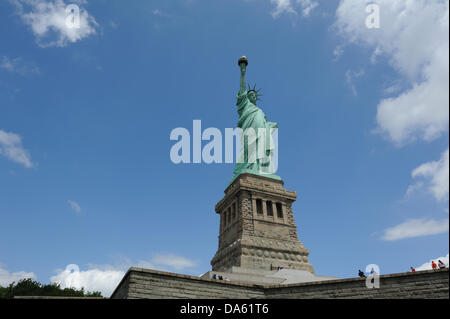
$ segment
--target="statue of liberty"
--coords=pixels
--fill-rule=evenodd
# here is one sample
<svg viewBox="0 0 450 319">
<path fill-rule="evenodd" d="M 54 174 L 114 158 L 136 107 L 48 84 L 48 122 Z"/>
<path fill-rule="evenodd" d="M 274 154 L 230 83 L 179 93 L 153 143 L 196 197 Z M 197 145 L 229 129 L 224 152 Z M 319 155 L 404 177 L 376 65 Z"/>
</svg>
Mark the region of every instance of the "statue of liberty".
<svg viewBox="0 0 450 319">
<path fill-rule="evenodd" d="M 237 109 L 239 116 L 237 127 L 242 129 L 240 153 L 235 167 L 232 181 L 241 174 L 246 173 L 263 176 L 279 180 L 282 179 L 278 176 L 274 175 L 275 172 L 273 160 L 274 150 L 274 143 L 272 135 L 278 127 L 277 123 L 267 121 L 265 113 L 255 105 L 259 99 L 260 94 L 255 85 L 252 90 L 249 85 L 246 91 L 245 75 L 248 64 L 248 59 L 244 56 L 237 61 L 241 71 L 240 85 L 240 89 L 237 95 Z"/>
</svg>

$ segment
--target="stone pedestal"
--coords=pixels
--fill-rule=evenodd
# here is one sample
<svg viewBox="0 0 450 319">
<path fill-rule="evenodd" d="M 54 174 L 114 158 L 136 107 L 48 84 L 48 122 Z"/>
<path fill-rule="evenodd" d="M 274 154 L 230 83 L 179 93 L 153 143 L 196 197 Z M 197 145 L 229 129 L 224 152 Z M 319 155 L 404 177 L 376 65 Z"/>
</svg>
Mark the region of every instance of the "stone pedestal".
<svg viewBox="0 0 450 319">
<path fill-rule="evenodd" d="M 250 174 L 240 174 L 225 191 L 225 197 L 216 205 L 215 210 L 220 216 L 219 247 L 217 252 L 211 261 L 212 271 L 228 272 L 234 267 L 239 267 L 243 269 L 250 269 L 270 271 L 281 268 L 290 269 L 304 270 L 314 274 L 314 270 L 308 259 L 309 252 L 298 239 L 292 208 L 292 204 L 297 198 L 296 192 L 284 189 L 283 181 Z"/>
</svg>

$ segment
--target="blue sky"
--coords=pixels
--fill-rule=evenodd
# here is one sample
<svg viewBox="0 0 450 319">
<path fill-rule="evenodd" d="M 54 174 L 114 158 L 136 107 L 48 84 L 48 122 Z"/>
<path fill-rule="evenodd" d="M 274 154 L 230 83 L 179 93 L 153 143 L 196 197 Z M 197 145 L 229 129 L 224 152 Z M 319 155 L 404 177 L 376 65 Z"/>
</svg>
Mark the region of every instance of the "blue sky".
<svg viewBox="0 0 450 319">
<path fill-rule="evenodd" d="M 229 128 L 237 124 L 235 95 L 239 88 L 238 57 L 248 56 L 247 80 L 263 89 L 264 98 L 259 104 L 269 120 L 279 123 L 279 171 L 287 189 L 298 191 L 294 212 L 300 239 L 310 251 L 310 260 L 317 274 L 343 278 L 353 277 L 368 264 L 378 264 L 382 273 L 402 272 L 448 253 L 448 1 L 380 1 L 380 29 L 369 29 L 363 24 L 368 15 L 364 1 L 287 1 L 202 0 L 146 1 L 74 1 L 81 9 L 81 28 L 68 30 L 64 25 L 66 0 L 13 0 L 0 3 L 0 285 L 28 275 L 43 282 L 68 280 L 67 265 L 77 264 L 84 286 L 109 292 L 128 266 L 136 265 L 196 275 L 206 272 L 217 247 L 219 217 L 213 211 L 232 175 L 234 164 L 173 164 L 170 159 L 170 132 L 179 126 L 192 130 L 192 120 L 201 119 L 203 127 Z"/>
</svg>

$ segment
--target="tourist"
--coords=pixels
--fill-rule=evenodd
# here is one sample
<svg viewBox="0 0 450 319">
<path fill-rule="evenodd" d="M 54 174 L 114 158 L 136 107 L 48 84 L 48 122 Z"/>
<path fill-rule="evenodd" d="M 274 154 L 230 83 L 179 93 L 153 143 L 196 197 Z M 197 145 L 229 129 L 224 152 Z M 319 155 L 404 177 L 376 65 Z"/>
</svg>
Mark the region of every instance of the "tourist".
<svg viewBox="0 0 450 319">
<path fill-rule="evenodd" d="M 409 267 L 411 268 L 411 272 L 415 272 L 416 271 L 414 267 Z"/>
<path fill-rule="evenodd" d="M 435 269 L 433 270 L 437 269 L 437 264 L 433 261 L 431 262 L 432 268 L 433 269 Z"/>
<path fill-rule="evenodd" d="M 446 268 L 446 265 L 440 260 L 438 260 L 438 265 L 440 269 L 442 269 Z"/>
<path fill-rule="evenodd" d="M 212 280 L 213 278 L 214 280 L 218 278 L 217 277 L 216 274 L 213 274 L 212 276 Z"/>
<path fill-rule="evenodd" d="M 363 271 L 361 270 L 359 270 L 358 273 L 359 277 L 364 278 L 366 277 Z"/>
</svg>

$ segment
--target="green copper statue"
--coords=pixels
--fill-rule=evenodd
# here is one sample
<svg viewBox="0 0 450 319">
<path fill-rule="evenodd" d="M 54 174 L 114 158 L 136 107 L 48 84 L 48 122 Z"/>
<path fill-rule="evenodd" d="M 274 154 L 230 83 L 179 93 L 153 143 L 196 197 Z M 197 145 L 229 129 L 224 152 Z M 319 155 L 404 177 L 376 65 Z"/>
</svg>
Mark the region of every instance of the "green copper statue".
<svg viewBox="0 0 450 319">
<path fill-rule="evenodd" d="M 273 160 L 274 150 L 274 144 L 272 135 L 278 127 L 277 123 L 272 122 L 268 122 L 264 113 L 261 109 L 256 106 L 256 103 L 259 99 L 259 90 L 256 90 L 256 86 L 251 90 L 250 85 L 246 91 L 245 75 L 248 64 L 248 59 L 244 56 L 237 61 L 241 71 L 240 85 L 240 89 L 237 95 L 237 102 L 239 118 L 237 126 L 242 129 L 241 144 L 240 154 L 234 170 L 232 181 L 238 176 L 243 173 L 248 173 L 267 177 L 280 180 L 279 176 L 274 175 L 275 172 Z"/>
</svg>

